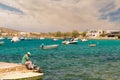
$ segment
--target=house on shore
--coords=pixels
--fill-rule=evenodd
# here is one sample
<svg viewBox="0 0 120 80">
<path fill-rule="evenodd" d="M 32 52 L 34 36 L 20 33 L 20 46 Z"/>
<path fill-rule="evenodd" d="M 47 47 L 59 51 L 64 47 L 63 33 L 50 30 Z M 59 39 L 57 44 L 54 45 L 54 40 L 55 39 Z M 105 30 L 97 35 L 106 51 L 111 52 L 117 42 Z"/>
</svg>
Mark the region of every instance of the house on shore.
<svg viewBox="0 0 120 80">
<path fill-rule="evenodd" d="M 118 37 L 120 33 L 120 30 L 107 30 L 106 33 L 108 38 L 113 39 L 118 39 L 120 37 Z"/>
<path fill-rule="evenodd" d="M 104 33 L 104 30 L 100 30 L 92 29 L 90 30 L 88 30 L 86 34 L 87 37 L 92 38 L 96 38 L 100 37 L 100 35 Z"/>
</svg>

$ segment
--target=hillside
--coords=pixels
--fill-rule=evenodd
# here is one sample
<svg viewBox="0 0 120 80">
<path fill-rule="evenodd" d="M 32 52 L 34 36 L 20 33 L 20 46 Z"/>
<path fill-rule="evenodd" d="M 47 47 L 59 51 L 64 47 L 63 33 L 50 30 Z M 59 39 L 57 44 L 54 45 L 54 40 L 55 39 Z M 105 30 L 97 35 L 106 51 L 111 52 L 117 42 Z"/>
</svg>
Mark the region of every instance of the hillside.
<svg viewBox="0 0 120 80">
<path fill-rule="evenodd" d="M 7 28 L 0 27 L 0 32 L 3 33 L 18 33 L 20 31 L 16 30 Z"/>
</svg>

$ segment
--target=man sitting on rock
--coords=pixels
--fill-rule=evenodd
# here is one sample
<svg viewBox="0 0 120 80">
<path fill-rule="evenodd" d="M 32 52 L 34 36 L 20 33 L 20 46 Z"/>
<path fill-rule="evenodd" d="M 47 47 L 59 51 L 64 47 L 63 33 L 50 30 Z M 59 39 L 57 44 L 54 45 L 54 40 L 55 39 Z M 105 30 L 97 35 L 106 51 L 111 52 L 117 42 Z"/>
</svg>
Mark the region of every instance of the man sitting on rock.
<svg viewBox="0 0 120 80">
<path fill-rule="evenodd" d="M 22 64 L 26 66 L 28 68 L 26 69 L 33 70 L 38 70 L 36 71 L 41 72 L 39 67 L 31 63 L 33 62 L 30 60 L 31 53 L 29 52 L 28 52 L 23 56 L 22 60 Z"/>
</svg>

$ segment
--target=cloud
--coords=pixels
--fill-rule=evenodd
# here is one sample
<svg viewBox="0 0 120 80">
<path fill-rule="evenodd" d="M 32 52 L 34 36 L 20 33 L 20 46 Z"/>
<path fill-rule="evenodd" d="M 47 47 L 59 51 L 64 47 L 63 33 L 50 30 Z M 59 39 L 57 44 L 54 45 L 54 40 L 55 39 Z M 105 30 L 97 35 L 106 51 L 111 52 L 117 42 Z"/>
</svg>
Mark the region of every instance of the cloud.
<svg viewBox="0 0 120 80">
<path fill-rule="evenodd" d="M 12 11 L 13 12 L 22 14 L 23 12 L 20 10 L 10 6 L 0 3 L 0 8 L 4 10 Z"/>
<path fill-rule="evenodd" d="M 101 29 L 120 29 L 120 26 L 116 27 L 116 23 L 118 26 L 118 22 L 120 21 L 119 17 L 120 18 L 119 14 L 120 12 L 120 1 L 118 0 L 96 0 L 55 0 L 14 0 L 1 0 L 0 2 L 4 7 L 5 8 L 0 7 L 2 9 L 0 13 L 0 20 L 1 25 L 12 27 L 18 29 L 18 28 L 18 26 L 21 26 L 19 29 L 22 30 L 24 29 L 28 31 L 37 31 L 41 32 L 42 31 L 46 32 L 57 31 L 71 31 L 75 29 L 82 31 L 88 29 L 94 28 Z M 23 14 L 15 14 L 20 12 L 25 13 Z M 10 12 L 6 12 L 7 9 Z M 14 11 L 15 13 L 13 13 Z M 7 22 L 4 22 L 5 21 Z"/>
<path fill-rule="evenodd" d="M 110 21 L 116 21 L 120 22 L 120 8 L 115 11 L 108 14 L 109 18 L 110 16 Z"/>
</svg>

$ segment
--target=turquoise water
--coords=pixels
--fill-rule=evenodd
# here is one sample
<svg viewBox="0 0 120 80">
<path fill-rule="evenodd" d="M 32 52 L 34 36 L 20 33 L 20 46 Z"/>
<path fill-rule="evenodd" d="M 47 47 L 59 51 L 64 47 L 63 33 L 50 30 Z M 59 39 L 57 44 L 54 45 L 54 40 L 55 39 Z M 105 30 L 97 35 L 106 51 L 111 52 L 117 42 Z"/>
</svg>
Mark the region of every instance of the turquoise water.
<svg viewBox="0 0 120 80">
<path fill-rule="evenodd" d="M 120 40 L 90 40 L 86 42 L 83 42 L 79 41 L 78 44 L 65 45 L 61 44 L 62 40 L 61 39 L 56 41 L 55 41 L 51 39 L 38 40 L 40 39 L 25 40 L 15 43 L 11 43 L 10 40 L 5 39 L 5 44 L 2 46 L 0 46 L 0 61 L 9 62 L 21 63 L 21 59 L 24 54 L 29 51 L 32 54 L 31 59 L 35 65 L 36 64 L 39 65 L 44 73 L 44 75 L 43 80 L 120 80 Z M 61 46 L 57 49 L 49 50 L 41 50 L 39 47 L 41 43 L 48 44 L 58 44 Z M 88 44 L 97 44 L 97 46 L 95 47 L 89 47 Z"/>
</svg>

